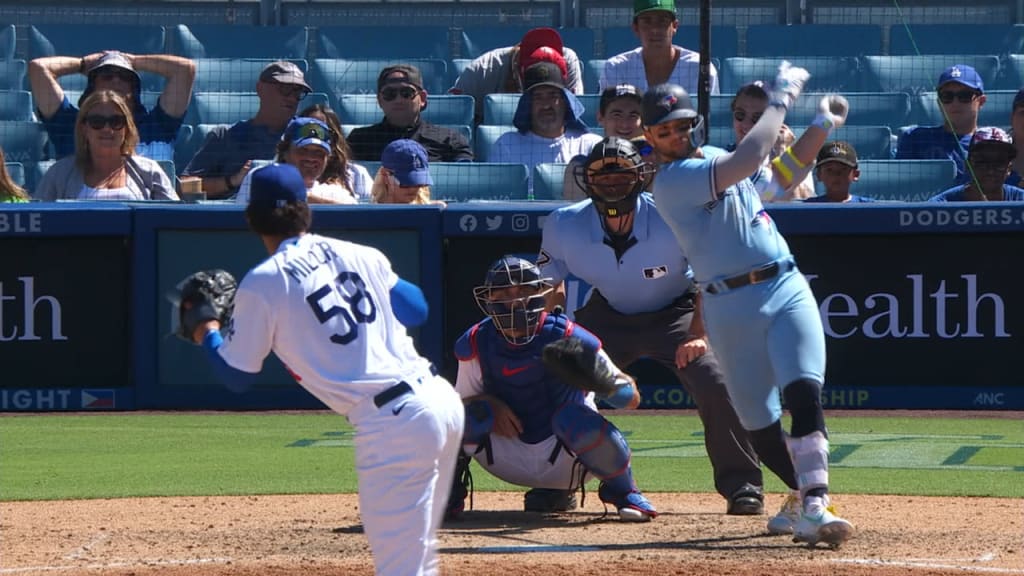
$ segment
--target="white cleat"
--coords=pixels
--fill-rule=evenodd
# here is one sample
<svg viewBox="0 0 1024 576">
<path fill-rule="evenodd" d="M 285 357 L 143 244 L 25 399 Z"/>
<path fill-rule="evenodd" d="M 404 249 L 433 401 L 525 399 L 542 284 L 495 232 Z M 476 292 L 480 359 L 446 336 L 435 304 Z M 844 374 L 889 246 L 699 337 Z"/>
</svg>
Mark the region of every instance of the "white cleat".
<svg viewBox="0 0 1024 576">
<path fill-rule="evenodd" d="M 794 527 L 801 517 L 802 511 L 802 507 L 799 492 L 791 491 L 787 497 L 778 513 L 770 518 L 767 523 L 767 531 L 773 535 L 788 535 L 794 533 Z"/>
<path fill-rule="evenodd" d="M 793 542 L 806 542 L 811 548 L 819 543 L 823 543 L 834 549 L 838 548 L 853 536 L 854 528 L 851 523 L 835 515 L 830 508 L 821 508 L 818 513 L 801 513 L 799 520 L 795 524 L 793 532 Z"/>
</svg>

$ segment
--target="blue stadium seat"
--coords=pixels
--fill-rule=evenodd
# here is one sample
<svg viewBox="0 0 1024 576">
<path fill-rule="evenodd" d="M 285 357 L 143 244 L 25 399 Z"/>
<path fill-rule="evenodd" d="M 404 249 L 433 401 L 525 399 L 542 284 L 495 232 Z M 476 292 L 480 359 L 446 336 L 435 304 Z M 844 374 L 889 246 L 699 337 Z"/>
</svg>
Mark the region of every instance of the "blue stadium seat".
<svg viewBox="0 0 1024 576">
<path fill-rule="evenodd" d="M 979 109 L 978 120 L 978 126 L 996 126 L 1006 129 L 1010 128 L 1013 103 L 1016 91 L 1011 90 L 1004 90 L 1000 91 L 985 91 L 986 103 Z M 913 115 L 910 123 L 921 125 L 939 125 L 945 123 L 935 91 L 930 92 L 922 92 L 915 97 Z"/>
<path fill-rule="evenodd" d="M 26 177 L 24 164 L 20 162 L 5 162 L 5 168 L 12 181 L 20 187 L 25 188 L 26 186 Z"/>
<path fill-rule="evenodd" d="M 193 92 L 254 92 L 260 74 L 264 67 L 277 60 L 273 58 L 203 58 L 195 59 L 196 67 L 196 75 L 193 87 Z M 289 60 L 297 65 L 304 73 L 308 71 L 308 64 L 306 60 L 300 59 Z M 307 73 L 306 82 L 310 85 L 310 79 Z"/>
<path fill-rule="evenodd" d="M 410 64 L 416 66 L 422 73 L 426 90 L 430 94 L 444 94 L 449 87 L 446 61 L 437 59 L 406 59 L 402 60 L 380 59 L 351 60 L 347 59 L 326 59 L 318 58 L 313 63 L 311 74 L 307 76 L 307 81 L 318 92 L 325 92 L 337 99 L 343 94 L 376 94 L 377 80 L 380 71 L 387 66 L 398 64 Z"/>
<path fill-rule="evenodd" d="M 711 57 L 721 59 L 730 58 L 738 55 L 739 35 L 736 27 L 729 25 L 713 25 L 711 29 Z M 612 27 L 604 29 L 604 58 L 609 58 L 623 52 L 634 50 L 639 47 L 640 43 L 630 27 Z M 694 51 L 698 51 L 700 44 L 700 30 L 698 26 L 680 25 L 674 37 L 673 43 Z"/>
<path fill-rule="evenodd" d="M 16 46 L 16 31 L 14 25 L 5 25 L 0 27 L 0 60 L 10 60 L 14 58 Z"/>
<path fill-rule="evenodd" d="M 34 162 L 51 158 L 46 130 L 42 123 L 29 121 L 2 121 L 0 125 L 0 146 L 3 150 L 7 161 L 12 162 Z"/>
<path fill-rule="evenodd" d="M 436 124 L 471 125 L 473 121 L 474 107 L 474 100 L 472 96 L 464 95 L 429 95 L 427 108 L 422 112 L 421 117 L 426 121 Z M 375 95 L 363 94 L 345 94 L 338 97 L 335 109 L 343 124 L 373 124 L 379 122 L 383 115 Z"/>
<path fill-rule="evenodd" d="M 606 59 L 591 59 L 581 63 L 583 75 L 584 88 L 584 92 L 588 94 L 596 94 L 600 92 L 600 79 L 605 65 Z"/>
<path fill-rule="evenodd" d="M 463 28 L 460 34 L 460 58 L 475 58 L 492 49 L 511 46 L 518 44 L 525 33 L 535 27 L 531 26 L 469 26 Z M 562 28 L 557 30 L 562 38 L 563 45 L 572 49 L 582 62 L 594 57 L 594 32 L 589 28 Z"/>
<path fill-rule="evenodd" d="M 928 55 L 963 54 L 991 54 L 1000 55 L 1010 53 L 1021 52 L 1021 36 L 1012 24 L 993 24 L 952 23 L 948 24 L 895 24 L 890 27 L 889 55 Z"/>
<path fill-rule="evenodd" d="M 179 149 L 182 149 L 184 155 L 190 143 L 194 130 L 193 126 L 188 124 L 182 124 L 179 128 L 175 141 L 174 160 L 174 165 L 177 171 L 183 170 L 191 159 L 192 155 L 190 154 L 186 157 L 179 156 Z"/>
<path fill-rule="evenodd" d="M 452 83 L 450 84 L 454 85 L 455 81 L 462 73 L 474 59 L 461 58 L 451 59 L 450 71 Z"/>
<path fill-rule="evenodd" d="M 23 90 L 2 90 L 0 93 L 0 120 L 7 121 L 30 121 L 35 120 L 31 93 Z"/>
<path fill-rule="evenodd" d="M 201 147 L 209 133 L 220 126 L 228 126 L 231 124 L 226 123 L 224 124 L 199 124 L 192 127 L 191 135 L 186 138 L 182 138 L 183 133 L 179 130 L 179 136 L 175 144 L 175 165 L 179 171 L 184 171 L 188 164 L 196 153 Z"/>
<path fill-rule="evenodd" d="M 1018 90 L 1024 86 L 1024 54 L 1009 54 L 1001 59 L 1000 66 L 1000 73 L 994 85 L 991 86 L 986 83 L 986 90 Z"/>
<path fill-rule="evenodd" d="M 186 114 L 185 122 L 189 124 L 228 124 L 251 118 L 255 115 L 259 107 L 259 98 L 255 92 L 195 92 L 192 98 L 192 102 Z M 315 104 L 329 104 L 327 95 L 322 93 L 311 93 L 298 103 L 298 111 Z"/>
<path fill-rule="evenodd" d="M 442 163 L 436 162 L 430 164 L 431 177 L 434 183 L 431 192 L 431 198 L 451 202 L 462 202 L 474 200 L 528 200 L 528 168 L 521 164 L 486 163 L 474 162 Z"/>
<path fill-rule="evenodd" d="M 857 58 L 848 57 L 817 56 L 802 56 L 789 59 L 793 64 L 807 69 L 811 75 L 806 87 L 808 91 L 819 92 L 851 92 L 860 91 L 857 72 L 858 68 Z M 739 87 L 754 80 L 770 81 L 775 78 L 780 62 L 780 58 L 727 58 L 722 63 L 719 76 L 720 94 L 734 94 Z M 876 89 L 873 91 L 900 91 L 895 89 Z"/>
<path fill-rule="evenodd" d="M 854 146 L 860 159 L 890 159 L 892 155 L 892 133 L 888 126 L 871 126 L 849 125 L 835 130 L 829 135 L 829 140 L 845 140 Z M 712 125 L 708 137 L 708 144 L 723 148 L 735 142 L 734 132 L 731 125 Z M 794 134 L 799 138 L 807 128 L 803 125 L 791 125 Z"/>
<path fill-rule="evenodd" d="M 903 92 L 855 92 L 844 94 L 850 104 L 847 126 L 875 126 L 884 125 L 894 130 L 906 125 L 910 118 L 911 110 L 911 96 Z M 792 125 L 809 125 L 817 114 L 817 108 L 823 93 L 804 93 L 792 109 L 787 113 L 786 122 Z"/>
<path fill-rule="evenodd" d="M 449 30 L 447 26 L 325 26 L 317 28 L 317 57 L 334 59 L 351 58 L 425 58 L 448 59 L 450 55 Z M 389 40 L 382 43 L 383 37 Z"/>
<path fill-rule="evenodd" d="M 162 92 L 150 91 L 144 91 L 140 93 L 140 98 L 142 103 L 147 109 L 151 109 L 158 104 L 159 98 Z M 77 106 L 83 92 L 79 89 L 65 89 L 64 92 L 71 104 Z M 188 116 L 188 112 L 186 112 L 186 121 Z"/>
<path fill-rule="evenodd" d="M 88 25 L 78 24 L 43 24 L 33 25 L 28 28 L 28 42 L 27 49 L 29 59 L 47 56 L 63 56 L 80 57 L 110 49 L 114 46 L 121 51 L 133 54 L 157 54 L 165 52 L 165 32 L 163 27 L 150 25 L 126 25 L 89 23 Z"/>
<path fill-rule="evenodd" d="M 506 125 L 480 125 L 476 127 L 474 142 L 474 156 L 476 161 L 481 162 L 487 162 L 491 155 L 491 150 L 494 143 L 504 133 L 517 130 L 513 125 L 510 124 Z"/>
<path fill-rule="evenodd" d="M 790 25 L 768 24 L 749 25 L 746 36 L 746 54 L 751 57 L 839 56 L 846 56 L 882 53 L 882 30 L 880 26 L 864 24 L 802 24 Z"/>
<path fill-rule="evenodd" d="M 533 200 L 561 200 L 563 197 L 563 183 L 566 164 L 562 163 L 542 163 L 534 166 L 533 183 Z"/>
<path fill-rule="evenodd" d="M 462 134 L 467 140 L 471 147 L 473 146 L 473 141 L 474 133 L 473 128 L 469 125 L 447 125 L 437 124 L 440 126 L 454 130 Z M 342 124 L 342 132 L 347 138 L 353 129 L 360 128 L 365 126 L 368 124 Z"/>
<path fill-rule="evenodd" d="M 861 75 L 861 91 L 906 92 L 913 94 L 923 91 L 935 90 L 938 78 L 947 67 L 957 64 L 966 64 L 974 67 L 981 76 L 986 86 L 995 86 L 999 68 L 999 58 L 993 55 L 908 55 L 906 56 L 866 56 L 862 58 L 863 68 Z"/>
<path fill-rule="evenodd" d="M 37 162 L 24 162 L 26 183 L 25 188 L 31 195 L 34 191 L 38 183 L 49 169 L 57 160 L 42 160 Z"/>
<path fill-rule="evenodd" d="M 158 160 L 158 165 L 159 164 L 174 186 L 177 187 L 177 178 L 175 170 L 175 163 L 170 160 Z"/>
<path fill-rule="evenodd" d="M 923 201 L 942 191 L 954 186 L 955 166 L 953 160 L 864 160 L 858 162 L 860 173 L 859 179 L 851 188 L 852 193 L 880 200 L 890 200 L 914 202 Z"/>
<path fill-rule="evenodd" d="M 168 46 L 171 53 L 190 58 L 260 58 L 283 59 L 306 59 L 308 51 L 308 34 L 306 28 L 299 26 L 269 26 L 263 27 L 240 25 L 214 24 L 196 24 L 188 25 L 181 24 L 170 27 L 169 31 Z"/>
<path fill-rule="evenodd" d="M 28 88 L 28 83 L 26 82 L 27 64 L 25 60 L 18 59 L 14 60 L 0 60 L 0 89 L 7 90 L 22 90 Z"/>
</svg>

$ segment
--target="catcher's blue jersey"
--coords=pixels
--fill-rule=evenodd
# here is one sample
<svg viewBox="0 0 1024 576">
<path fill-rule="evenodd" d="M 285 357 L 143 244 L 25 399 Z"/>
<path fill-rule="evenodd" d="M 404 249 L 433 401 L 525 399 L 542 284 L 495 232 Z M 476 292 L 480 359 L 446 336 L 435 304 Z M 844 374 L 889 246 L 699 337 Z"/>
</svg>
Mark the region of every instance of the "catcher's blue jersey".
<svg viewBox="0 0 1024 576">
<path fill-rule="evenodd" d="M 459 360 L 469 360 L 476 357 L 480 365 L 486 393 L 497 397 L 507 404 L 519 419 L 524 429 L 519 439 L 528 444 L 538 443 L 553 435 L 552 418 L 555 412 L 567 402 L 584 404 L 584 393 L 563 383 L 545 370 L 541 358 L 542 350 L 546 344 L 572 335 L 581 339 L 585 346 L 598 350 L 601 346 L 600 341 L 595 335 L 577 325 L 563 315 L 544 315 L 536 338 L 524 345 L 512 345 L 502 336 L 489 317 L 469 328 L 455 343 L 454 351 Z"/>
<path fill-rule="evenodd" d="M 739 274 L 789 256 L 790 252 L 788 245 L 765 210 L 755 188 L 747 178 L 717 194 L 714 179 L 714 159 L 726 151 L 706 145 L 703 149 L 705 158 L 691 158 L 660 165 L 653 189 L 657 209 L 674 233 L 681 247 L 688 257 L 697 281 L 703 284 Z"/>
</svg>

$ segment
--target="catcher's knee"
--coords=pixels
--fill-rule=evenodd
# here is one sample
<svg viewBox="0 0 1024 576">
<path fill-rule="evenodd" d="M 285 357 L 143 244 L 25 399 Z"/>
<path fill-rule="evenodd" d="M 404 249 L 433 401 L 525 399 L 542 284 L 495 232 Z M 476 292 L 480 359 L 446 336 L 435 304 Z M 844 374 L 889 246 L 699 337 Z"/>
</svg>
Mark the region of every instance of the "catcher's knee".
<svg viewBox="0 0 1024 576">
<path fill-rule="evenodd" d="M 492 431 L 494 424 L 494 413 L 489 403 L 484 400 L 474 400 L 464 404 L 465 414 L 465 422 L 463 440 L 463 444 L 477 444 L 483 441 L 486 436 Z"/>
<path fill-rule="evenodd" d="M 553 431 L 559 439 L 583 464 L 594 475 L 601 479 L 605 479 L 617 476 L 628 468 L 630 459 L 630 449 L 620 431 L 609 421 L 588 406 L 577 404 L 566 404 L 553 417 Z"/>
<path fill-rule="evenodd" d="M 791 436 L 797 438 L 809 435 L 818 430 L 827 437 L 827 432 L 821 402 L 821 384 L 813 380 L 804 378 L 789 383 L 783 390 L 783 398 L 791 414 L 792 419 Z"/>
</svg>

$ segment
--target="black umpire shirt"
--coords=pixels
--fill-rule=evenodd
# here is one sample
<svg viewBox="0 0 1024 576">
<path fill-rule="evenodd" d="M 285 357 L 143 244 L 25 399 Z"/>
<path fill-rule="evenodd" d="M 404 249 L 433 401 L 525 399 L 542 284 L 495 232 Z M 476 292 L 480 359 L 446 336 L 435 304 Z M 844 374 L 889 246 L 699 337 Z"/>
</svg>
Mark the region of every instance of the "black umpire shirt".
<svg viewBox="0 0 1024 576">
<path fill-rule="evenodd" d="M 427 151 L 429 162 L 453 162 L 473 160 L 473 152 L 466 138 L 460 133 L 454 130 L 422 121 L 408 128 L 401 128 L 390 125 L 386 119 L 377 124 L 353 129 L 347 139 L 356 160 L 380 162 L 383 149 L 393 141 L 399 139 L 411 139 L 419 143 Z"/>
</svg>

